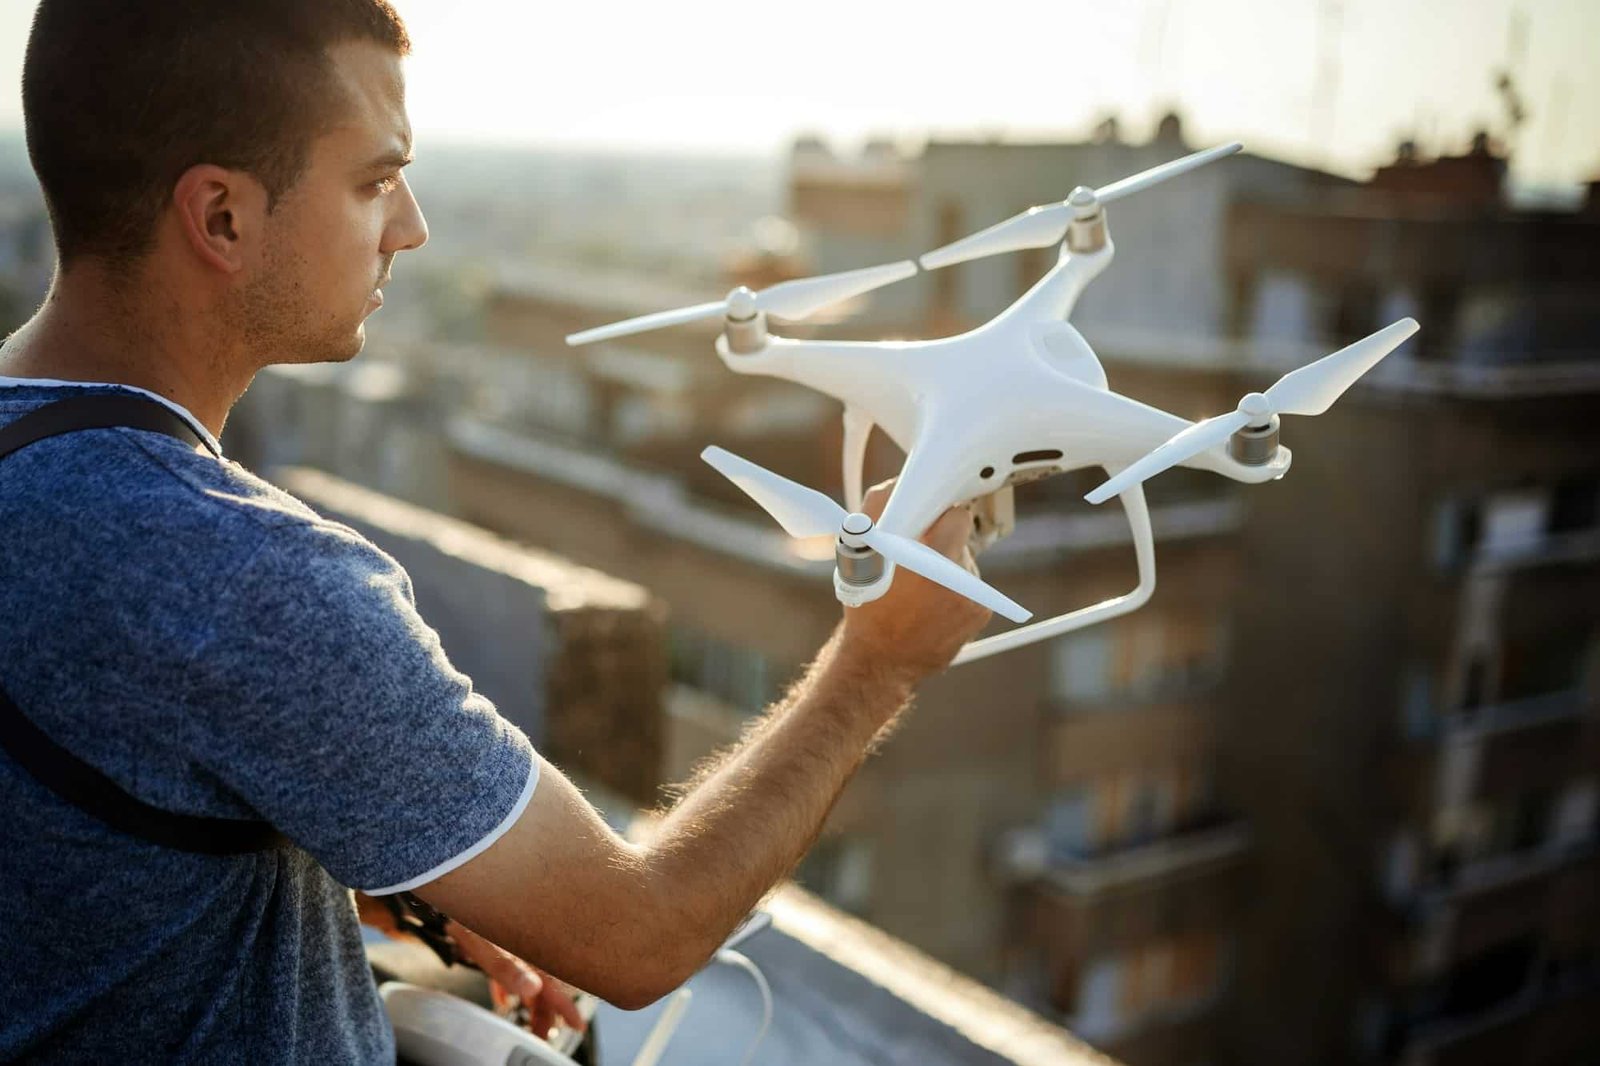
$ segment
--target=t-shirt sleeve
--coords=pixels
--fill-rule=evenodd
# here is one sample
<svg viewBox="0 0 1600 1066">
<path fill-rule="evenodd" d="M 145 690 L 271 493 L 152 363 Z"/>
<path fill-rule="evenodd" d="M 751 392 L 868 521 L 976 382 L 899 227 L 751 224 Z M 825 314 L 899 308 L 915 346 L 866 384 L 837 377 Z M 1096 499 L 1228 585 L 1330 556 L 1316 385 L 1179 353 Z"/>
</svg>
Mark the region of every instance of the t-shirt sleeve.
<svg viewBox="0 0 1600 1066">
<path fill-rule="evenodd" d="M 373 893 L 400 891 L 439 877 L 486 848 L 521 815 L 537 782 L 539 762 L 527 737 L 496 710 L 449 661 L 435 632 L 417 614 L 409 578 L 397 562 L 347 527 L 325 521 L 276 528 L 218 597 L 212 630 L 192 665 L 188 725 L 197 731 L 191 748 L 222 785 L 305 850 L 345 885 Z"/>
</svg>

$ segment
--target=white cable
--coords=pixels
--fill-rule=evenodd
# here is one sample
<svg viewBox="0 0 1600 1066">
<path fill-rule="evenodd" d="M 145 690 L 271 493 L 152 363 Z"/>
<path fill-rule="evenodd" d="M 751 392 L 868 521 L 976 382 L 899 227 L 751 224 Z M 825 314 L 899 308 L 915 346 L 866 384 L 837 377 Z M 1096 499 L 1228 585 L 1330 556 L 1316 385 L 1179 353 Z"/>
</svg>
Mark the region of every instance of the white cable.
<svg viewBox="0 0 1600 1066">
<path fill-rule="evenodd" d="M 633 1062 L 633 1066 L 655 1066 L 681 1021 L 692 997 L 692 991 L 687 987 L 681 987 L 673 995 L 659 1017 Z"/>
<path fill-rule="evenodd" d="M 763 1007 L 763 1018 L 758 1033 L 742 1061 L 741 1066 L 750 1066 L 756 1051 L 765 1038 L 773 1016 L 773 999 L 770 987 L 763 973 L 754 962 L 742 953 L 732 949 L 725 948 L 716 953 L 716 961 L 746 970 L 756 983 L 762 997 Z"/>
</svg>

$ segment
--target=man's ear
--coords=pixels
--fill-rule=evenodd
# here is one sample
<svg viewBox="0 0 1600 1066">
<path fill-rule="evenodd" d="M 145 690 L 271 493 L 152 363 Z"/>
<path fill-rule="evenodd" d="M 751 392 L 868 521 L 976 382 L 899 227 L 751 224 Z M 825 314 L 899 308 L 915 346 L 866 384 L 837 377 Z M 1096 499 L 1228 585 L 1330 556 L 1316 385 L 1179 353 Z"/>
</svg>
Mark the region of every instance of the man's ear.
<svg viewBox="0 0 1600 1066">
<path fill-rule="evenodd" d="M 207 265 L 222 272 L 234 273 L 245 267 L 265 227 L 268 200 L 265 188 L 249 173 L 208 164 L 198 164 L 185 171 L 174 186 L 173 203 L 181 232 L 190 249 Z"/>
</svg>

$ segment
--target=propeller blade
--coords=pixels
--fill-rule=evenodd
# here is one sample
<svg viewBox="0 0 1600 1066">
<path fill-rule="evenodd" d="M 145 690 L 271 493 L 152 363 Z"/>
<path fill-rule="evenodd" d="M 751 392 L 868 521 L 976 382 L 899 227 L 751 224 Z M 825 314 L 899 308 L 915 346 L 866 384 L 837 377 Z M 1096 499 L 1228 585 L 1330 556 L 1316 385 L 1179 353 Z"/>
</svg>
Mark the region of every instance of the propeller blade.
<svg viewBox="0 0 1600 1066">
<path fill-rule="evenodd" d="M 982 257 L 1031 248 L 1043 248 L 1057 243 L 1065 237 L 1073 214 L 1065 202 L 1034 207 L 1023 213 L 921 256 L 919 260 L 925 269 L 935 269 Z"/>
<path fill-rule="evenodd" d="M 756 293 L 757 306 L 762 310 L 786 319 L 803 319 L 831 305 L 914 275 L 917 271 L 917 265 L 909 260 L 816 277 L 781 282 Z"/>
<path fill-rule="evenodd" d="M 937 269 L 981 257 L 1032 248 L 1049 247 L 1065 238 L 1074 211 L 1065 200 L 1058 203 L 1038 206 L 986 229 L 921 256 L 920 262 L 924 269 Z M 1200 151 L 1121 180 L 1095 191 L 1095 197 L 1101 204 L 1108 203 L 1241 150 L 1242 143 L 1233 143 Z"/>
<path fill-rule="evenodd" d="M 874 528 L 862 537 L 866 544 L 900 566 L 972 600 L 1014 622 L 1022 623 L 1033 617 L 1031 613 L 972 574 L 959 564 L 920 542 L 907 537 Z"/>
<path fill-rule="evenodd" d="M 567 336 L 566 341 L 569 346 L 579 346 L 602 340 L 644 332 L 723 314 L 726 303 L 725 299 L 689 307 L 654 313 L 612 324 L 583 331 Z"/>
<path fill-rule="evenodd" d="M 846 511 L 826 495 L 794 482 L 716 446 L 709 446 L 701 454 L 702 459 L 725 476 L 765 509 L 792 537 L 801 538 L 826 535 L 837 536 L 847 515 Z"/>
<path fill-rule="evenodd" d="M 826 307 L 915 274 L 918 268 L 913 261 L 904 261 L 816 277 L 781 282 L 754 294 L 755 308 L 791 320 L 802 319 Z M 566 343 L 573 347 L 727 314 L 728 299 L 678 309 L 654 313 L 572 334 L 566 337 Z"/>
<path fill-rule="evenodd" d="M 1120 180 L 1095 191 L 1096 199 L 1102 204 L 1106 204 L 1242 150 L 1242 142 L 1232 143 L 1200 151 Z"/>
<path fill-rule="evenodd" d="M 1419 325 L 1414 319 L 1404 318 L 1338 351 L 1287 374 L 1264 392 L 1273 410 L 1280 414 L 1317 415 L 1326 411 L 1349 387 L 1406 339 L 1418 331 Z"/>
<path fill-rule="evenodd" d="M 1093 504 L 1098 504 L 1159 473 L 1227 440 L 1235 432 L 1251 423 L 1253 415 L 1238 410 L 1206 419 L 1189 426 L 1087 494 L 1084 499 Z"/>
</svg>

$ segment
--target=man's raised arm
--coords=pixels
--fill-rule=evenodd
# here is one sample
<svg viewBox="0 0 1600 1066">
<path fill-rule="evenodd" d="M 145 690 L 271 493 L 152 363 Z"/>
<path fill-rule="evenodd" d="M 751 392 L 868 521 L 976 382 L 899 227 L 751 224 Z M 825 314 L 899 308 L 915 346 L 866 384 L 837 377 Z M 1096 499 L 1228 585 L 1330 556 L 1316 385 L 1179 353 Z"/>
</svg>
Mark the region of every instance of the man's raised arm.
<svg viewBox="0 0 1600 1066">
<path fill-rule="evenodd" d="M 906 705 L 917 682 L 942 669 L 990 617 L 986 609 L 902 569 L 883 599 L 845 611 L 845 618 L 799 682 L 733 749 L 699 777 L 660 823 L 648 844 L 628 843 L 611 830 L 571 783 L 547 762 L 524 814 L 493 846 L 457 869 L 415 890 L 419 896 L 490 939 L 557 976 L 625 1008 L 639 1008 L 670 992 L 700 968 L 744 916 L 795 866 L 818 836 L 828 811 L 875 741 Z M 965 561 L 971 512 L 957 507 L 946 513 L 923 539 L 950 558 Z M 880 489 L 869 496 L 865 510 L 880 514 L 887 493 Z"/>
</svg>

